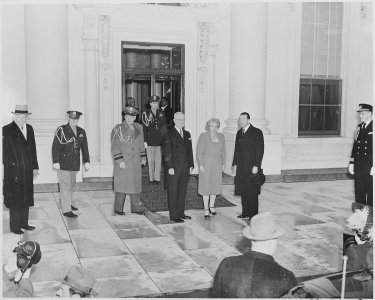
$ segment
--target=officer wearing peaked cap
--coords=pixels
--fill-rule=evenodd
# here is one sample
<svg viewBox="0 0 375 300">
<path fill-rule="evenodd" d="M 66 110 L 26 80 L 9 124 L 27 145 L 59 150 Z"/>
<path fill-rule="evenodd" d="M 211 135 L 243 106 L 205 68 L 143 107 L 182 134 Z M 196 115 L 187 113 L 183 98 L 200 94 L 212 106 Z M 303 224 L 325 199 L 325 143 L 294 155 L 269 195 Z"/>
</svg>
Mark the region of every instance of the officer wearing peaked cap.
<svg viewBox="0 0 375 300">
<path fill-rule="evenodd" d="M 90 163 L 89 153 L 86 133 L 84 129 L 78 126 L 79 119 L 82 114 L 81 112 L 73 110 L 67 111 L 68 120 L 68 124 L 60 126 L 56 130 L 52 148 L 53 166 L 57 171 L 60 188 L 60 195 L 63 215 L 69 217 L 75 218 L 78 216 L 71 211 L 78 209 L 71 205 L 74 187 L 76 180 L 76 175 L 80 168 L 80 153 L 82 150 L 83 158 L 83 162 L 87 171 L 89 169 Z"/>
<path fill-rule="evenodd" d="M 361 122 L 358 126 L 351 154 L 351 160 L 349 166 L 349 171 L 354 177 L 355 198 L 356 202 L 372 206 L 373 204 L 373 150 L 372 146 L 373 142 L 373 131 L 372 112 L 373 108 L 371 104 L 359 104 L 358 112 Z"/>
</svg>

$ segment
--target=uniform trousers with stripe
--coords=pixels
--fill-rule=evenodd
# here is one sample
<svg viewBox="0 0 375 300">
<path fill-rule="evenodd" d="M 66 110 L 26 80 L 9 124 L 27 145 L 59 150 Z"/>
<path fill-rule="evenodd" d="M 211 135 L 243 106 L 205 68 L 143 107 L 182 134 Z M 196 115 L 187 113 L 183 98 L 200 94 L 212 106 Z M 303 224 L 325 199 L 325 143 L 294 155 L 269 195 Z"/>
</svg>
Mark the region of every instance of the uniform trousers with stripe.
<svg viewBox="0 0 375 300">
<path fill-rule="evenodd" d="M 371 167 L 367 166 L 363 167 L 357 166 L 355 166 L 354 173 L 354 178 L 355 198 L 356 202 L 364 205 L 368 205 L 372 206 L 373 204 L 373 177 L 370 173 Z"/>
<path fill-rule="evenodd" d="M 74 188 L 76 181 L 76 177 L 77 171 L 71 171 L 59 170 L 57 171 L 60 189 L 60 195 L 62 211 L 64 213 L 70 212 L 71 211 L 71 207 L 73 195 Z"/>
<path fill-rule="evenodd" d="M 146 153 L 147 151 L 147 158 L 148 162 L 149 172 L 150 181 L 160 181 L 161 167 L 161 146 L 147 146 Z"/>
</svg>

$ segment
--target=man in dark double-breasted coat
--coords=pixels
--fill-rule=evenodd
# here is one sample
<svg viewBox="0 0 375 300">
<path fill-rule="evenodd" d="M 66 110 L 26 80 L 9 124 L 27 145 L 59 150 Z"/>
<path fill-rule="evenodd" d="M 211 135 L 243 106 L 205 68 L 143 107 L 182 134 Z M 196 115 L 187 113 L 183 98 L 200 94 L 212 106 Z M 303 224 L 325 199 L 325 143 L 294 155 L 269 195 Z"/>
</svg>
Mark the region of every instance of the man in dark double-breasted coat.
<svg viewBox="0 0 375 300">
<path fill-rule="evenodd" d="M 240 114 L 239 120 L 241 128 L 237 133 L 236 137 L 234 154 L 232 166 L 233 166 L 235 175 L 235 194 L 241 196 L 242 212 L 238 217 L 241 218 L 251 218 L 258 213 L 258 196 L 260 193 L 260 186 L 252 182 L 252 174 L 257 174 L 260 170 L 264 152 L 264 140 L 262 131 L 260 129 L 256 128 L 250 124 L 250 115 L 246 112 Z"/>
<path fill-rule="evenodd" d="M 24 233 L 21 229 L 32 230 L 36 228 L 28 224 L 29 211 L 29 207 L 34 206 L 34 200 L 33 179 L 37 176 L 39 168 L 37 158 L 35 138 L 32 126 L 26 123 L 27 115 L 30 114 L 26 105 L 17 105 L 14 113 L 14 121 L 2 128 L 3 140 L 3 154 L 4 176 L 3 193 L 5 206 L 9 208 L 10 216 L 10 228 L 11 232 L 18 234 Z"/>
<path fill-rule="evenodd" d="M 75 218 L 79 217 L 71 211 L 79 209 L 72 205 L 73 192 L 76 181 L 76 175 L 80 168 L 80 157 L 81 150 L 83 155 L 83 162 L 86 170 L 88 170 L 90 166 L 90 161 L 87 138 L 85 130 L 77 125 L 82 112 L 72 110 L 67 112 L 68 118 L 68 123 L 57 128 L 53 142 L 52 150 L 53 166 L 57 171 L 59 181 L 62 212 L 65 217 Z"/>
<path fill-rule="evenodd" d="M 364 205 L 373 205 L 373 138 L 372 105 L 366 104 L 359 104 L 358 110 L 361 122 L 358 126 L 351 154 L 351 160 L 349 166 L 349 172 L 354 175 L 355 201 Z"/>
<path fill-rule="evenodd" d="M 185 201 L 189 177 L 189 173 L 191 173 L 194 166 L 191 136 L 189 132 L 183 129 L 185 125 L 185 115 L 180 112 L 175 112 L 174 119 L 175 127 L 170 130 L 164 137 L 163 142 L 163 152 L 167 173 L 168 195 L 168 204 L 170 215 L 170 219 L 175 222 L 180 223 L 184 222 L 184 219 L 191 219 L 191 217 L 184 214 L 185 206 Z"/>
</svg>

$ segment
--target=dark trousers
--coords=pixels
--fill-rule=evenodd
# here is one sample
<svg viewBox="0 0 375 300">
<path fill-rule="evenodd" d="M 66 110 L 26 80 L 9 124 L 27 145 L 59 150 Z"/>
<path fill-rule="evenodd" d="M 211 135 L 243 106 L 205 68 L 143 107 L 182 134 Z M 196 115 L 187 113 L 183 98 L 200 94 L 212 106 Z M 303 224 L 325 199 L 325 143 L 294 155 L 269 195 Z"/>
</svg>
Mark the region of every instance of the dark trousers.
<svg viewBox="0 0 375 300">
<path fill-rule="evenodd" d="M 142 212 L 146 210 L 141 200 L 140 195 L 139 193 L 135 194 L 129 194 L 129 196 L 131 204 L 131 212 L 134 213 Z M 115 197 L 114 210 L 116 211 L 123 212 L 124 205 L 126 197 L 126 193 L 115 192 Z"/>
<path fill-rule="evenodd" d="M 359 168 L 355 168 L 354 181 L 355 195 L 355 199 L 357 203 L 360 203 L 366 205 L 373 205 L 373 176 L 370 175 L 370 170 L 367 168 L 363 169 Z"/>
<path fill-rule="evenodd" d="M 29 207 L 24 207 L 26 208 L 11 208 L 9 209 L 10 217 L 10 229 L 11 231 L 15 231 L 27 226 L 28 226 L 29 211 Z"/>
<path fill-rule="evenodd" d="M 185 168 L 178 170 L 175 169 L 175 175 L 171 175 L 167 174 L 168 184 L 168 204 L 171 221 L 172 220 L 184 217 L 185 215 L 184 211 L 185 209 L 185 202 L 187 189 L 187 185 L 189 178 L 189 168 Z"/>
<path fill-rule="evenodd" d="M 242 213 L 242 215 L 249 216 L 250 218 L 258 214 L 258 195 L 241 195 Z"/>
</svg>

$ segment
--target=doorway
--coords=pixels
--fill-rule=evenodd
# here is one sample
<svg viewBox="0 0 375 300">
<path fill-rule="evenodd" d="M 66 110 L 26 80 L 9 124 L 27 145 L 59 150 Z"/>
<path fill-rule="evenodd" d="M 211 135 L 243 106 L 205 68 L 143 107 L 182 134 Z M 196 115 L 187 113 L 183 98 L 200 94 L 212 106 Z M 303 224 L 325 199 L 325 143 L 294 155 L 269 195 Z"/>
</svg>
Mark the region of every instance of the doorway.
<svg viewBox="0 0 375 300">
<path fill-rule="evenodd" d="M 155 95 L 167 98 L 170 106 L 174 112 L 180 111 L 185 112 L 184 91 L 184 53 L 185 49 L 184 45 L 172 44 L 154 44 L 144 43 L 122 42 L 122 55 L 121 59 L 122 67 L 122 105 L 123 109 L 127 104 L 128 97 L 133 97 L 135 100 L 135 106 L 142 112 L 148 108 L 148 100 L 150 96 Z"/>
</svg>

